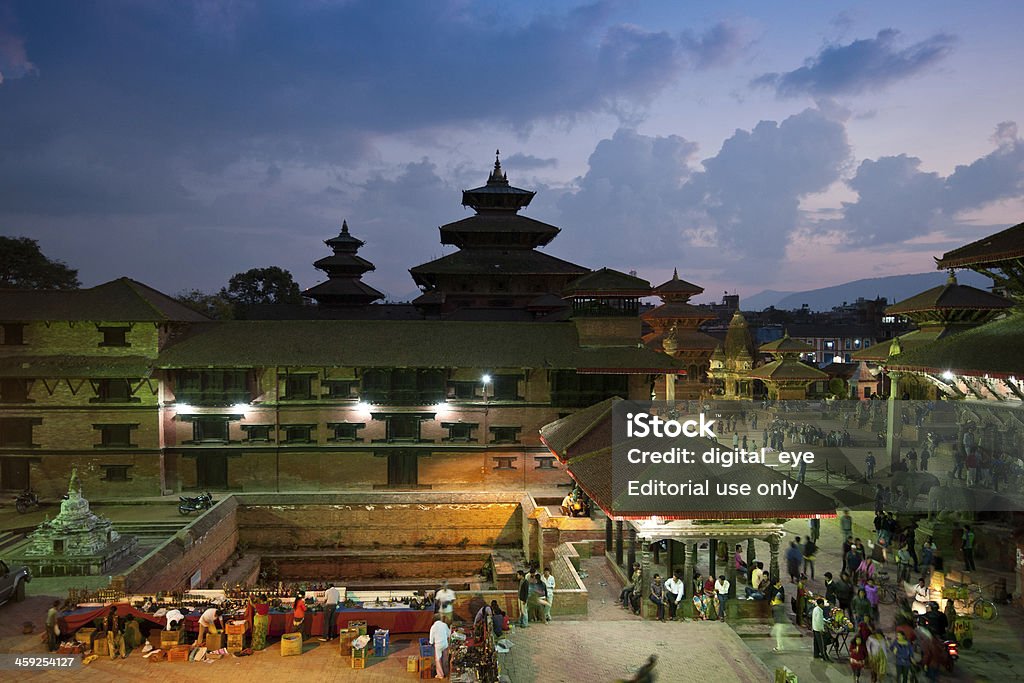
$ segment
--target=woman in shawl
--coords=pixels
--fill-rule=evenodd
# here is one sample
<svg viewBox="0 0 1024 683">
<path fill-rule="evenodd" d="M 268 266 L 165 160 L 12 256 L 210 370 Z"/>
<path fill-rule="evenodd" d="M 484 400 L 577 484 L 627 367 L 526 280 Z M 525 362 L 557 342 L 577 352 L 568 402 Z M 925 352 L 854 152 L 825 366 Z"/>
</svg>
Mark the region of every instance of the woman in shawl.
<svg viewBox="0 0 1024 683">
<path fill-rule="evenodd" d="M 266 641 L 269 629 L 269 603 L 265 594 L 260 594 L 255 600 L 250 596 L 249 601 L 252 606 L 254 614 L 253 619 L 252 650 L 263 650 L 266 646 Z"/>
<path fill-rule="evenodd" d="M 693 581 L 693 595 L 694 615 L 696 619 L 707 620 L 709 615 L 709 609 L 704 592 L 704 582 L 699 572 L 694 572 Z"/>
<path fill-rule="evenodd" d="M 876 632 L 869 636 L 866 644 L 867 656 L 867 667 L 870 673 L 872 683 L 876 683 L 880 680 L 885 678 L 888 669 L 887 644 L 884 635 Z"/>
</svg>

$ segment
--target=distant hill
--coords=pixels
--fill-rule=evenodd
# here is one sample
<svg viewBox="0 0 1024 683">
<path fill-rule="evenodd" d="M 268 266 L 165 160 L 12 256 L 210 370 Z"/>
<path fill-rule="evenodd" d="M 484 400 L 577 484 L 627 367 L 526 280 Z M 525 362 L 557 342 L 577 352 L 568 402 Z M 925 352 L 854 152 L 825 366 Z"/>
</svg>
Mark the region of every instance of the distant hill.
<svg viewBox="0 0 1024 683">
<path fill-rule="evenodd" d="M 903 300 L 921 292 L 944 283 L 948 275 L 942 271 L 862 279 L 833 286 L 800 292 L 789 292 L 766 290 L 740 301 L 741 310 L 759 311 L 772 306 L 781 310 L 796 310 L 807 304 L 812 311 L 827 311 L 846 302 L 853 303 L 859 298 L 872 299 L 885 296 L 890 304 Z M 990 279 L 974 272 L 961 270 L 956 273 L 958 282 L 986 290 L 993 284 Z"/>
</svg>

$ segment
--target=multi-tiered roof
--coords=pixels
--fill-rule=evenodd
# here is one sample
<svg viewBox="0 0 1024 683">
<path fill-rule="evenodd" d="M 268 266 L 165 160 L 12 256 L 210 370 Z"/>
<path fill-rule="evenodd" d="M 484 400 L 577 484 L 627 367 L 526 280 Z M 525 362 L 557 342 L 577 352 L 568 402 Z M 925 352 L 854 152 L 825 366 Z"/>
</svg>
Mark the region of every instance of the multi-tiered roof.
<svg viewBox="0 0 1024 683">
<path fill-rule="evenodd" d="M 337 237 L 325 240 L 325 244 L 332 249 L 333 254 L 314 262 L 314 266 L 327 274 L 328 280 L 305 291 L 304 296 L 314 299 L 321 307 L 353 307 L 364 306 L 385 297 L 382 293 L 360 281 L 364 273 L 376 270 L 372 263 L 357 255 L 358 250 L 366 243 L 350 235 L 347 221 L 343 221 L 341 232 Z"/>
</svg>

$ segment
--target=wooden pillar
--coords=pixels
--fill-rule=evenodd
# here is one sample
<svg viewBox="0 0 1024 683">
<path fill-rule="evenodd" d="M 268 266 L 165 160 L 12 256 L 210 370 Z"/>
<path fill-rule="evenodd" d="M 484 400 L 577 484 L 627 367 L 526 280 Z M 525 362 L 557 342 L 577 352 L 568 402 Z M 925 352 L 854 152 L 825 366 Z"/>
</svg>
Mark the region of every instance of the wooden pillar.
<svg viewBox="0 0 1024 683">
<path fill-rule="evenodd" d="M 621 567 L 623 564 L 623 521 L 618 521 L 614 523 L 616 528 L 615 545 L 615 560 L 617 565 Z M 628 568 L 631 572 L 631 568 Z"/>
<path fill-rule="evenodd" d="M 605 532 L 605 544 L 606 552 L 610 551 L 613 546 L 613 523 L 610 517 L 606 517 Z"/>
<path fill-rule="evenodd" d="M 710 539 L 708 545 L 709 546 L 708 551 L 709 558 L 708 571 L 709 575 L 713 578 L 717 578 L 716 570 L 717 554 L 717 549 L 718 543 L 717 539 Z"/>
<path fill-rule="evenodd" d="M 730 557 L 727 559 L 726 570 L 726 576 L 730 586 L 728 593 L 730 600 L 734 600 L 736 597 L 736 585 L 737 573 L 734 558 Z"/>
<path fill-rule="evenodd" d="M 658 565 L 660 564 L 660 543 L 656 542 L 649 545 L 653 551 L 653 564 Z"/>
<path fill-rule="evenodd" d="M 628 563 L 628 570 L 631 572 L 634 565 L 637 559 L 637 531 L 630 525 L 629 534 Z"/>
<path fill-rule="evenodd" d="M 645 618 L 646 608 L 649 602 L 648 598 L 650 594 L 650 586 L 652 582 L 654 570 L 651 563 L 650 540 L 644 537 L 640 542 L 641 587 L 641 605 L 640 610 L 641 618 Z M 631 537 L 632 543 L 635 548 L 637 539 L 635 530 L 631 530 Z"/>
<path fill-rule="evenodd" d="M 683 553 L 682 562 L 682 571 L 684 588 L 683 593 L 683 598 L 680 603 L 680 616 L 685 619 L 688 618 L 693 618 L 693 605 L 692 601 L 693 593 L 692 584 L 693 580 L 692 577 L 696 562 L 696 555 L 684 540 L 681 544 Z"/>
<path fill-rule="evenodd" d="M 770 546 L 770 560 L 769 571 L 771 579 L 773 583 L 779 578 L 781 578 L 779 567 L 779 556 L 780 538 L 776 535 L 772 534 L 768 539 Z"/>
<path fill-rule="evenodd" d="M 752 571 L 756 557 L 755 543 L 753 538 L 747 539 L 746 555 L 746 559 L 748 567 L 748 577 L 750 571 Z"/>
</svg>

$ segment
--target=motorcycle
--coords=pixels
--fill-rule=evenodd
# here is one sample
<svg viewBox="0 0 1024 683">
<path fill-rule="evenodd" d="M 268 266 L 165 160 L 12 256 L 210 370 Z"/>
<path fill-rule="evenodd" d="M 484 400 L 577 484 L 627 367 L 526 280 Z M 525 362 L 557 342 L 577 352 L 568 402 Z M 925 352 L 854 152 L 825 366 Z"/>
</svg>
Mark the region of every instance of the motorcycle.
<svg viewBox="0 0 1024 683">
<path fill-rule="evenodd" d="M 40 502 L 38 496 L 31 490 L 27 490 L 17 495 L 15 501 L 15 506 L 18 513 L 23 514 L 33 507 L 40 507 Z"/>
<path fill-rule="evenodd" d="M 212 508 L 215 502 L 209 492 L 205 492 L 195 497 L 189 497 L 179 496 L 180 503 L 178 507 L 180 515 L 187 515 L 193 512 Z"/>
</svg>

